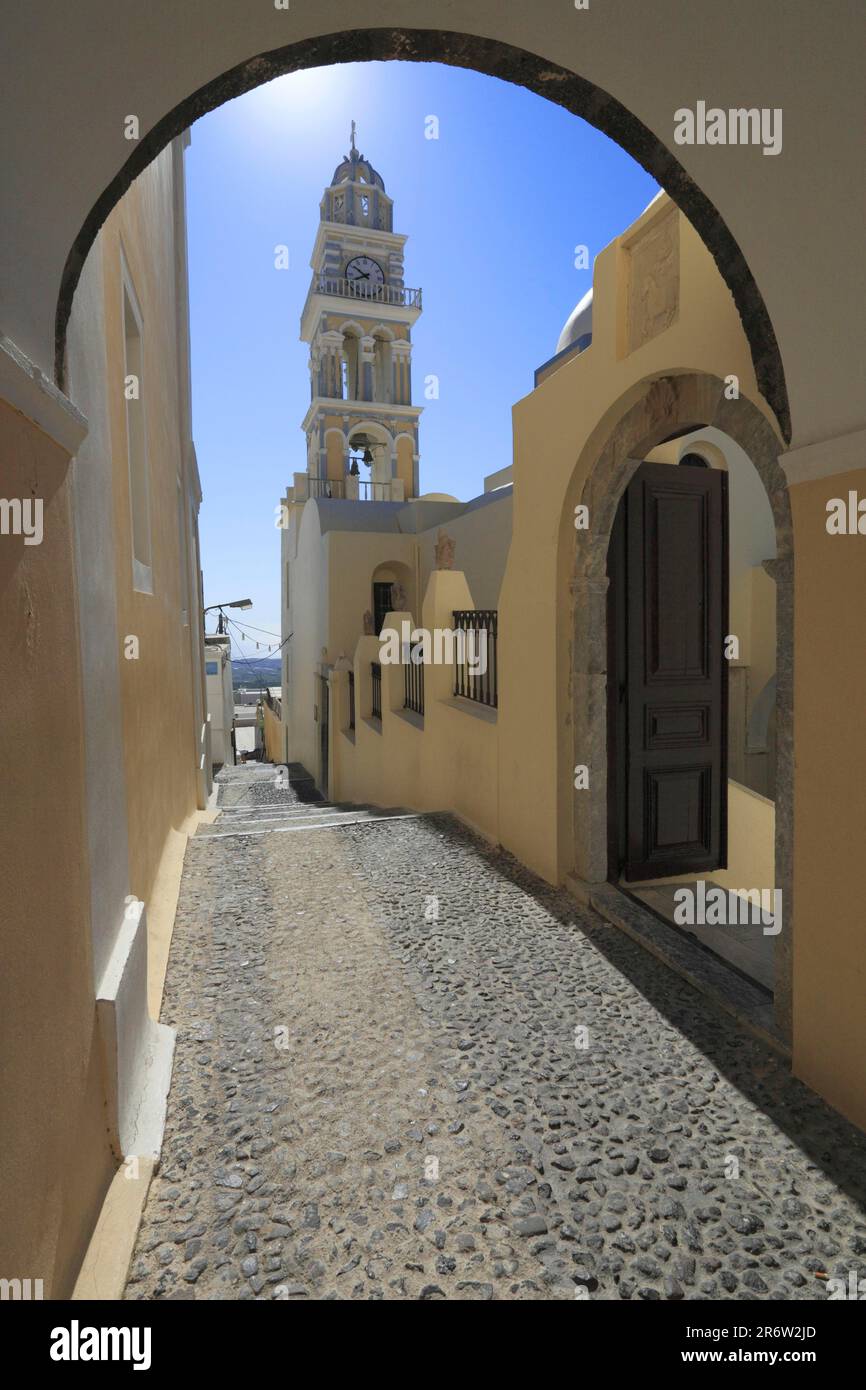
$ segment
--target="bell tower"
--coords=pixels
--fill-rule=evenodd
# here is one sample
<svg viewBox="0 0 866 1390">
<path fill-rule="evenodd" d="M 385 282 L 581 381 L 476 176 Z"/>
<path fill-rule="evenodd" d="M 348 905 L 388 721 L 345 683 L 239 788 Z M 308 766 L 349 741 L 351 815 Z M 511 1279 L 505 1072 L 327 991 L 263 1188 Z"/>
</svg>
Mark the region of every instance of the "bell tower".
<svg viewBox="0 0 866 1390">
<path fill-rule="evenodd" d="M 387 194 L 382 177 L 356 147 L 353 121 L 350 150 L 336 169 L 320 203 L 320 222 L 311 258 L 312 280 L 301 318 L 301 339 L 310 345 L 311 403 L 302 423 L 307 440 L 307 494 L 355 500 L 402 501 L 418 495 L 419 466 L 418 429 L 422 408 L 412 405 L 411 368 L 411 330 L 421 312 L 421 290 L 405 287 L 403 254 L 407 236 L 393 232 L 393 202 Z"/>
</svg>

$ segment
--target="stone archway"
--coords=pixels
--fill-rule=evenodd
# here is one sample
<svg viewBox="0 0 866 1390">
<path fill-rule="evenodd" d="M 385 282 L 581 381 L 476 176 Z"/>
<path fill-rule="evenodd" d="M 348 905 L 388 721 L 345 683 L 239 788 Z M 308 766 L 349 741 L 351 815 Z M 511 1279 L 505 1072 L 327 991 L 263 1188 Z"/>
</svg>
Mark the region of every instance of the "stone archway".
<svg viewBox="0 0 866 1390">
<path fill-rule="evenodd" d="M 469 69 L 520 85 L 578 115 L 616 142 L 653 176 L 698 231 L 733 296 L 750 348 L 759 389 L 774 411 L 787 441 L 790 437 L 790 411 L 783 366 L 776 337 L 764 300 L 740 247 L 717 208 L 655 134 L 613 96 L 584 77 L 524 49 L 480 35 L 435 29 L 383 28 L 349 30 L 313 37 L 251 57 L 205 84 L 166 114 L 137 142 L 129 158 L 94 204 L 70 249 L 62 275 L 55 317 L 55 375 L 58 386 L 64 388 L 66 331 L 76 286 L 96 233 L 126 189 L 166 145 L 199 118 L 229 100 L 288 72 L 342 63 L 393 60 L 441 63 Z"/>
<path fill-rule="evenodd" d="M 784 448 L 766 416 L 748 399 L 727 400 L 721 379 L 704 373 L 685 373 L 648 380 L 638 400 L 629 407 L 599 445 L 597 436 L 586 445 L 576 471 L 587 478 L 579 501 L 589 508 L 590 528 L 577 532 L 571 584 L 573 644 L 570 677 L 570 706 L 576 762 L 590 768 L 592 796 L 574 792 L 574 873 L 586 883 L 600 883 L 607 879 L 607 551 L 618 503 L 635 470 L 654 447 L 673 435 L 713 425 L 740 445 L 755 467 L 766 490 L 774 518 L 777 548 L 772 574 L 776 582 L 777 651 L 775 884 L 783 893 L 785 927 L 776 944 L 775 1019 L 784 1036 L 790 1037 L 794 914 L 793 889 L 793 535 L 786 479 L 777 459 Z"/>
</svg>

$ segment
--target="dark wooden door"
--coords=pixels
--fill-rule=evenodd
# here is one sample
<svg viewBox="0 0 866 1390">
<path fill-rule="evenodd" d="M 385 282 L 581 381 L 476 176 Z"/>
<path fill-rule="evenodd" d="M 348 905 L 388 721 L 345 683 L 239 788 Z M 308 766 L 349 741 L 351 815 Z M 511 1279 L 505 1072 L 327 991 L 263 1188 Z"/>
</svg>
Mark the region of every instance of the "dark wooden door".
<svg viewBox="0 0 866 1390">
<path fill-rule="evenodd" d="M 723 471 L 644 463 L 638 468 L 621 502 L 610 547 L 609 724 L 611 743 L 610 814 L 616 820 L 609 837 L 612 867 L 630 881 L 712 870 L 726 864 L 727 774 L 727 665 L 724 653 L 728 605 L 727 477 Z"/>
</svg>

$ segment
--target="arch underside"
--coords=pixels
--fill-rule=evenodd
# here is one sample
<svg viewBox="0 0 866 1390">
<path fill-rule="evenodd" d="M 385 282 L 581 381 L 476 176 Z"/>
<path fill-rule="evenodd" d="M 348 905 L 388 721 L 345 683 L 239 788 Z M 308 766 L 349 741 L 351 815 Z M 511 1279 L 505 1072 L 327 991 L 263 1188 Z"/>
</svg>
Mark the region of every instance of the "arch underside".
<svg viewBox="0 0 866 1390">
<path fill-rule="evenodd" d="M 739 246 L 718 211 L 666 146 L 616 98 L 572 71 L 526 51 L 487 37 L 429 29 L 378 28 L 342 31 L 303 40 L 248 59 L 198 89 L 157 122 L 137 144 L 130 157 L 94 205 L 71 248 L 62 277 L 55 319 L 55 374 L 58 385 L 64 386 L 66 331 L 75 289 L 88 253 L 99 229 L 128 186 L 170 141 L 215 107 L 277 77 L 298 70 L 347 62 L 396 60 L 440 63 L 470 69 L 523 86 L 585 119 L 621 146 L 662 186 L 700 234 L 733 296 L 749 343 L 759 389 L 774 412 L 786 441 L 790 439 L 790 414 L 781 356 L 766 306 Z"/>
</svg>

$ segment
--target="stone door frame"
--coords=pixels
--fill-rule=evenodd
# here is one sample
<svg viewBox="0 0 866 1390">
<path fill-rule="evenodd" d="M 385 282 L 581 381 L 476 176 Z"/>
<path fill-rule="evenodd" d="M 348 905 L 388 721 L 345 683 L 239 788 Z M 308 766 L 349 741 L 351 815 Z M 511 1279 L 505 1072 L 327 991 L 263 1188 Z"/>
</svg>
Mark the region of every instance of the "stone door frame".
<svg viewBox="0 0 866 1390">
<path fill-rule="evenodd" d="M 573 729 L 573 764 L 589 767 L 591 792 L 573 791 L 574 875 L 587 884 L 606 882 L 608 870 L 607 803 L 607 558 L 609 539 L 619 502 L 635 470 L 653 448 L 673 436 L 711 426 L 725 433 L 744 450 L 764 483 L 774 518 L 778 556 L 771 567 L 776 584 L 777 766 L 775 809 L 775 886 L 783 891 L 783 929 L 776 942 L 775 1014 L 782 1035 L 790 1039 L 794 916 L 793 887 L 793 785 L 794 763 L 793 720 L 793 535 L 787 481 L 778 460 L 785 448 L 766 416 L 748 399 L 727 400 L 723 380 L 707 373 L 683 373 L 646 380 L 637 399 L 622 415 L 598 448 L 597 435 L 586 445 L 576 471 L 586 477 L 579 501 L 589 508 L 589 529 L 575 531 L 575 551 L 570 586 L 572 647 L 569 703 Z M 580 465 L 595 456 L 588 469 Z"/>
</svg>

